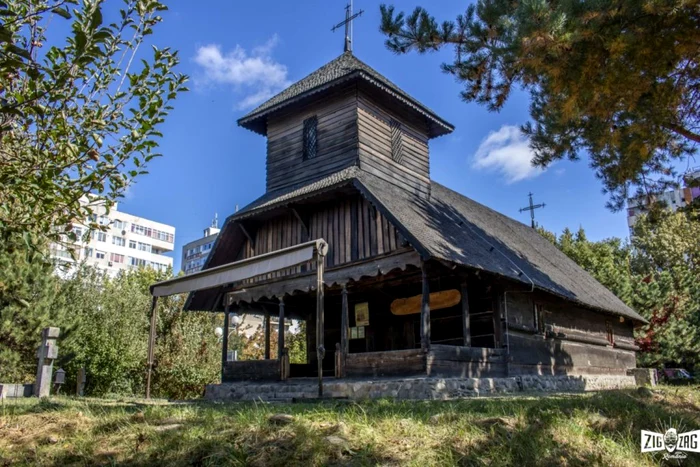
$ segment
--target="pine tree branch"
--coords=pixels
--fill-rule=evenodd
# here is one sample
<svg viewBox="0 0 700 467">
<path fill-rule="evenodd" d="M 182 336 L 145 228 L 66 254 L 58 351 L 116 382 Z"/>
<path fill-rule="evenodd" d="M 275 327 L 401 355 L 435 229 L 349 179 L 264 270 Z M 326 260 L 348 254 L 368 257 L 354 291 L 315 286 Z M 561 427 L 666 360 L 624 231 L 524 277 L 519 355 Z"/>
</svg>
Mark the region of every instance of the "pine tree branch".
<svg viewBox="0 0 700 467">
<path fill-rule="evenodd" d="M 700 135 L 691 131 L 684 127 L 680 125 L 674 124 L 668 124 L 664 126 L 671 131 L 680 135 L 688 139 L 697 143 L 700 143 Z"/>
</svg>

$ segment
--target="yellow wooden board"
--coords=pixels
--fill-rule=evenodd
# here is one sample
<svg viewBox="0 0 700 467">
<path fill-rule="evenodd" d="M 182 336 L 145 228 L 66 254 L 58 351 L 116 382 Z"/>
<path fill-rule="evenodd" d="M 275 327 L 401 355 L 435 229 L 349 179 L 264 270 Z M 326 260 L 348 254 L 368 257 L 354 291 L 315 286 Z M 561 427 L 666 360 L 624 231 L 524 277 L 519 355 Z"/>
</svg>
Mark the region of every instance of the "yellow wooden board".
<svg viewBox="0 0 700 467">
<path fill-rule="evenodd" d="M 429 294 L 430 310 L 436 310 L 451 307 L 460 303 L 461 299 L 460 291 L 455 289 L 431 293 Z M 407 298 L 397 299 L 391 303 L 390 308 L 393 315 L 406 315 L 420 313 L 421 309 L 422 294 Z"/>
</svg>

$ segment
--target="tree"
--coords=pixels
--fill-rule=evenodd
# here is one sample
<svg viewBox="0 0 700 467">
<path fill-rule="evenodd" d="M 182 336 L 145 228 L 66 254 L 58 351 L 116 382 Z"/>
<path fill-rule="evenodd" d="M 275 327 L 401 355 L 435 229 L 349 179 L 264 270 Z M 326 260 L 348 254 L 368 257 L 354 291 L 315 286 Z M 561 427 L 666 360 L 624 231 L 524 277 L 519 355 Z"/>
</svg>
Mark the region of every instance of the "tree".
<svg viewBox="0 0 700 467">
<path fill-rule="evenodd" d="M 638 309 L 643 310 L 651 323 L 641 331 L 638 341 L 645 353 L 645 360 L 656 364 L 673 363 L 700 368 L 700 242 L 700 223 L 691 220 L 683 213 L 672 213 L 665 211 L 653 218 L 646 216 L 635 224 L 632 242 L 635 254 L 632 264 L 637 277 L 635 296 Z"/>
<path fill-rule="evenodd" d="M 218 341 L 214 331 L 222 320 L 222 315 L 208 312 L 182 312 L 185 296 L 178 296 L 161 308 L 159 314 L 161 324 L 155 353 L 156 363 L 154 378 L 154 395 L 177 399 L 189 399 L 202 396 L 206 385 L 219 382 L 221 367 L 221 345 Z"/>
<path fill-rule="evenodd" d="M 82 264 L 70 278 L 65 281 L 61 293 L 71 308 L 78 324 L 70 338 L 62 339 L 59 362 L 71 376 L 77 374 L 78 368 L 85 367 L 88 375 L 86 393 L 92 395 L 118 394 L 135 395 L 143 393 L 149 326 L 148 312 L 150 305 L 147 283 L 154 273 L 149 270 L 137 270 L 121 274 L 112 280 L 104 272 Z"/>
<path fill-rule="evenodd" d="M 77 322 L 75 331 L 66 339 L 62 339 L 59 362 L 73 378 L 81 366 L 86 368 L 88 377 L 86 391 L 91 395 L 121 394 L 126 395 L 142 395 L 144 391 L 149 328 L 149 313 L 151 300 L 149 286 L 155 282 L 172 278 L 172 271 L 160 272 L 146 267 L 123 272 L 114 279 L 91 267 L 82 264 L 73 276 L 63 282 L 61 293 L 70 304 L 70 309 Z M 206 385 L 219 380 L 221 349 L 214 332 L 222 317 L 206 312 L 182 312 L 185 296 L 178 295 L 159 298 L 153 383 L 154 396 L 182 399 L 201 396 Z"/>
<path fill-rule="evenodd" d="M 31 237 L 26 232 L 34 232 L 41 239 L 72 245 L 76 235 L 71 231 L 71 223 L 89 218 L 93 205 L 80 203 L 88 193 L 99 195 L 100 202 L 110 206 L 138 176 L 147 173 L 147 165 L 157 154 L 159 127 L 171 109 L 171 103 L 185 88 L 186 76 L 175 72 L 179 60 L 177 53 L 167 48 L 152 48 L 150 55 L 141 50 L 154 28 L 163 19 L 158 15 L 167 7 L 155 0 L 124 0 L 121 8 L 117 9 L 103 0 L 85 0 L 79 4 L 76 0 L 5 0 L 0 3 L 0 240 L 22 234 L 27 242 Z M 69 35 L 62 40 L 59 21 L 70 20 Z M 91 228 L 107 228 L 92 222 Z"/>
<path fill-rule="evenodd" d="M 259 325 L 253 330 L 251 324 L 245 324 L 245 314 L 241 323 L 234 334 L 232 332 L 230 347 L 238 350 L 239 360 L 258 360 L 264 358 L 265 342 L 265 333 L 262 325 Z M 306 334 L 306 323 L 303 321 L 297 321 L 297 329 L 293 332 L 291 328 L 292 321 L 289 319 L 290 327 L 285 329 L 285 347 L 289 350 L 290 363 L 307 363 Z M 278 346 L 278 330 L 273 327 L 270 334 L 270 341 L 271 357 L 275 359 Z M 244 331 L 254 330 L 250 335 Z"/>
<path fill-rule="evenodd" d="M 61 327 L 62 336 L 69 335 L 74 320 L 66 310 L 65 302 L 59 292 L 61 287 L 60 280 L 53 273 L 53 265 L 44 262 L 42 250 L 28 249 L 21 241 L 9 242 L 0 242 L 0 381 L 16 383 L 33 381 L 36 371 L 36 353 L 41 341 L 41 330 L 48 326 Z"/>
<path fill-rule="evenodd" d="M 414 49 L 421 53 L 454 47 L 455 61 L 441 65 L 442 69 L 464 85 L 462 100 L 483 104 L 491 111 L 501 110 L 514 88 L 520 87 L 531 94 L 531 120 L 522 127 L 535 153 L 533 164 L 544 167 L 561 158 L 578 160 L 582 151 L 588 151 L 591 165 L 610 195 L 609 208 L 621 209 L 632 185 L 637 186 L 638 195 L 662 189 L 674 182 L 673 162 L 692 155 L 700 138 L 700 67 L 697 60 L 700 55 L 700 0 L 611 0 L 591 2 L 569 2 L 493 0 L 480 0 L 454 21 L 437 22 L 425 9 L 418 7 L 409 15 L 395 12 L 393 6 L 381 5 L 381 31 L 388 36 L 386 46 L 400 55 Z"/>
</svg>

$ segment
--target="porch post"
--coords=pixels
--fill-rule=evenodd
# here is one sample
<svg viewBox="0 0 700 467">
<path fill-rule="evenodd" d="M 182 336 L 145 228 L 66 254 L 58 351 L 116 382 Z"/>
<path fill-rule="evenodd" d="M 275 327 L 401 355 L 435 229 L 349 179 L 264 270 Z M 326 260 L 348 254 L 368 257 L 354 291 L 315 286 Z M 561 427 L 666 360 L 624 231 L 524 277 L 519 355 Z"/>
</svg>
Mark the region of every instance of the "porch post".
<svg viewBox="0 0 700 467">
<path fill-rule="evenodd" d="M 227 303 L 224 308 L 224 328 L 222 346 L 222 354 L 221 361 L 222 359 L 221 370 L 221 380 L 223 383 L 224 377 L 224 373 L 226 364 L 228 360 L 228 344 L 230 324 L 229 310 L 230 312 L 229 304 Z M 226 297 L 225 299 L 228 303 L 228 301 Z"/>
<path fill-rule="evenodd" d="M 324 285 L 323 281 L 324 265 L 325 251 L 319 250 L 316 255 L 317 283 L 317 301 L 316 306 L 317 318 L 316 329 L 317 351 L 318 377 L 318 393 L 319 397 L 323 397 L 323 359 L 325 355 L 324 338 Z"/>
<path fill-rule="evenodd" d="M 279 300 L 279 314 L 278 337 L 278 359 L 281 363 L 282 360 L 283 350 L 285 346 L 284 326 L 285 314 L 285 308 L 284 299 L 282 296 Z"/>
<path fill-rule="evenodd" d="M 153 295 L 152 299 L 150 323 L 149 334 L 148 349 L 147 362 L 148 366 L 147 370 L 146 393 L 146 399 L 150 399 L 151 379 L 154 356 L 154 352 L 156 328 L 156 319 L 157 297 Z"/>
<path fill-rule="evenodd" d="M 469 347 L 471 346 L 470 324 L 469 307 L 468 297 L 467 282 L 463 281 L 461 285 L 462 314 L 463 328 L 463 332 L 464 346 Z"/>
<path fill-rule="evenodd" d="M 427 271 L 427 267 L 424 260 L 421 260 L 422 284 L 421 320 L 421 346 L 422 350 L 427 352 L 430 347 L 430 301 L 429 303 L 430 295 Z"/>
<path fill-rule="evenodd" d="M 265 361 L 270 359 L 270 333 L 271 329 L 270 314 L 269 309 L 265 306 L 264 325 L 264 336 L 265 342 L 264 357 Z"/>
<path fill-rule="evenodd" d="M 348 333 L 349 322 L 348 309 L 348 293 L 346 284 L 343 284 L 342 289 L 342 300 L 341 323 L 341 344 L 340 348 L 342 359 L 342 376 L 345 376 L 345 362 L 349 350 Z"/>
</svg>

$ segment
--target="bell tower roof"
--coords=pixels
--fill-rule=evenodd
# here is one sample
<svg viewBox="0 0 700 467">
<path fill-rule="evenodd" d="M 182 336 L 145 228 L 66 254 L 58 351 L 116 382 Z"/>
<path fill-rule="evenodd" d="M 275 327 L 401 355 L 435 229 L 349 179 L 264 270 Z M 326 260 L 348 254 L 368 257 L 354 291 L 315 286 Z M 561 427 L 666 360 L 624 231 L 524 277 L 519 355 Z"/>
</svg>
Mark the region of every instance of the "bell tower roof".
<svg viewBox="0 0 700 467">
<path fill-rule="evenodd" d="M 329 92 L 334 87 L 354 80 L 371 85 L 396 100 L 410 112 L 415 112 L 427 120 L 428 124 L 430 137 L 435 137 L 451 133 L 454 129 L 453 125 L 443 119 L 430 109 L 409 95 L 381 74 L 354 56 L 351 51 L 347 51 L 315 71 L 274 96 L 238 120 L 238 125 L 263 135 L 267 133 L 266 121 L 268 116 L 282 109 L 300 103 L 316 94 Z"/>
</svg>

